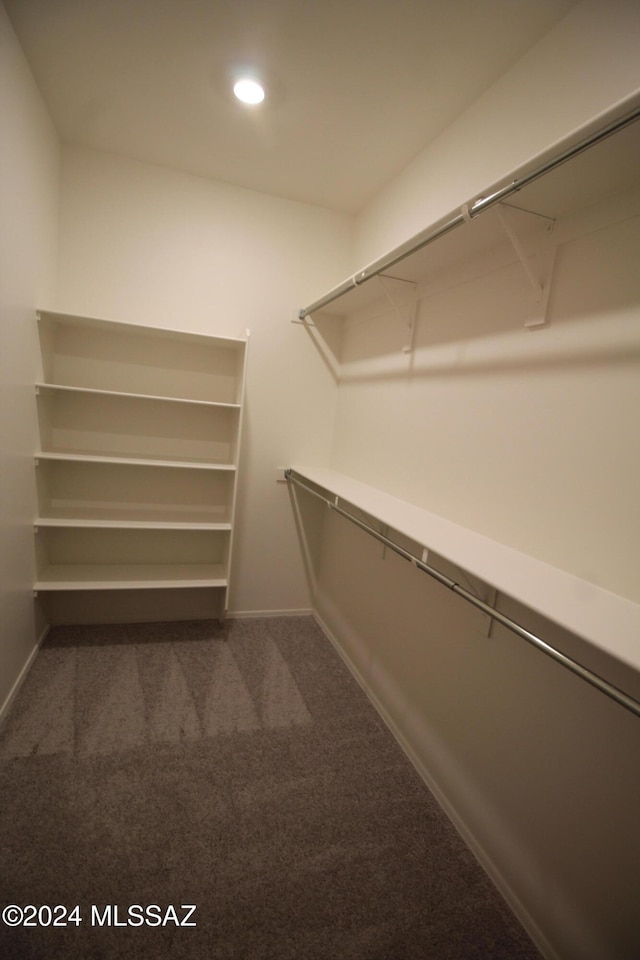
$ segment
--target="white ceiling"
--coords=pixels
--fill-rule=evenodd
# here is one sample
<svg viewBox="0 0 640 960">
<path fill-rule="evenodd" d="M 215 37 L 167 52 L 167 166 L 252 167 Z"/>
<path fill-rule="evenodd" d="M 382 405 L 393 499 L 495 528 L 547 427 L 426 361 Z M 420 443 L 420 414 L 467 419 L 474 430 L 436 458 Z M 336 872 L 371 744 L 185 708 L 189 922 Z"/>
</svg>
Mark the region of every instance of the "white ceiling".
<svg viewBox="0 0 640 960">
<path fill-rule="evenodd" d="M 82 144 L 289 198 L 355 213 L 567 12 L 577 0 L 3 0 L 63 142 Z M 240 106 L 229 93 L 231 73 L 242 63 L 255 67 L 267 81 L 270 97 L 260 109 Z"/>
</svg>

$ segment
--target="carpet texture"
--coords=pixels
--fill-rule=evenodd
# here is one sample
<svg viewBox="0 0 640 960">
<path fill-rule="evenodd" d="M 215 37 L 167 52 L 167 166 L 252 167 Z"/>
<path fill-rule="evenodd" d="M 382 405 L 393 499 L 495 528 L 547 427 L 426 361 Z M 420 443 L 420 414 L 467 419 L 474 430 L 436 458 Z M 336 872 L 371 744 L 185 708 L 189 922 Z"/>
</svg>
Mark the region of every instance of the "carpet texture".
<svg viewBox="0 0 640 960">
<path fill-rule="evenodd" d="M 387 960 L 535 960 L 539 955 L 311 617 L 230 621 L 222 627 L 209 622 L 53 629 L 0 732 L 0 904 L 65 906 L 83 921 L 65 926 L 0 927 L 0 956 L 9 960 L 148 958 L 152 960 Z M 172 904 L 177 909 L 162 926 L 128 925 L 131 904 L 159 906 L 147 916 L 154 924 Z M 189 928 L 177 925 L 187 916 L 182 904 L 196 904 Z M 134 910 L 134 925 L 145 915 Z"/>
</svg>

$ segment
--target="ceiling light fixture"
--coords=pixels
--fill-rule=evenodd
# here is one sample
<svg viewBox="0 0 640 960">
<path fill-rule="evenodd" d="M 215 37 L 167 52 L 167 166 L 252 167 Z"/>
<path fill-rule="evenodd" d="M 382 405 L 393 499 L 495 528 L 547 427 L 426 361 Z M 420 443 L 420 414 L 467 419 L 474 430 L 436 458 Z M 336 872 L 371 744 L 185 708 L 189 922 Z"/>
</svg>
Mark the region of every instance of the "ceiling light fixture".
<svg viewBox="0 0 640 960">
<path fill-rule="evenodd" d="M 261 103 L 265 97 L 265 90 L 256 80 L 248 78 L 241 78 L 235 83 L 233 88 L 235 96 L 245 104 L 255 105 Z"/>
</svg>

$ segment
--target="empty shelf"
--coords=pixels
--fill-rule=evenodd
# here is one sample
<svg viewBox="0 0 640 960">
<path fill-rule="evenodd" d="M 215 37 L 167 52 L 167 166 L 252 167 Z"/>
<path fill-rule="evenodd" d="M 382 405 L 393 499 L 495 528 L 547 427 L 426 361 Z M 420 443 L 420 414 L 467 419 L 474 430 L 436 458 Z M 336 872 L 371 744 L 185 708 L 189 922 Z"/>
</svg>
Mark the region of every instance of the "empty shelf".
<svg viewBox="0 0 640 960">
<path fill-rule="evenodd" d="M 640 668 L 640 605 L 626 598 L 444 518 L 335 471 L 323 468 L 291 467 L 294 474 L 360 510 L 418 544 L 436 553 L 485 582 L 636 669 Z"/>
<path fill-rule="evenodd" d="M 161 520 L 125 519 L 116 518 L 110 519 L 100 519 L 96 517 L 39 517 L 34 520 L 34 527 L 69 528 L 107 528 L 116 529 L 191 530 L 226 531 L 231 530 L 231 524 L 227 522 L 172 520 L 165 519 Z"/>
<path fill-rule="evenodd" d="M 222 564 L 52 564 L 44 569 L 34 586 L 34 591 L 171 589 L 181 588 L 227 587 L 227 580 Z"/>
<path fill-rule="evenodd" d="M 167 402 L 177 404 L 233 409 L 240 409 L 241 404 L 237 403 L 211 401 L 136 392 L 137 393 L 73 386 L 69 385 L 39 382 L 35 384 L 37 393 L 40 390 L 58 391 L 79 394 L 86 394 L 109 397 Z"/>
<path fill-rule="evenodd" d="M 137 458 L 121 456 L 106 456 L 95 454 L 82 454 L 44 451 L 39 451 L 34 454 L 35 460 L 50 460 L 101 463 L 106 464 L 116 464 L 159 467 L 166 468 L 200 469 L 218 471 L 235 471 L 236 467 L 232 464 L 216 463 L 205 461 L 175 460 Z"/>
</svg>

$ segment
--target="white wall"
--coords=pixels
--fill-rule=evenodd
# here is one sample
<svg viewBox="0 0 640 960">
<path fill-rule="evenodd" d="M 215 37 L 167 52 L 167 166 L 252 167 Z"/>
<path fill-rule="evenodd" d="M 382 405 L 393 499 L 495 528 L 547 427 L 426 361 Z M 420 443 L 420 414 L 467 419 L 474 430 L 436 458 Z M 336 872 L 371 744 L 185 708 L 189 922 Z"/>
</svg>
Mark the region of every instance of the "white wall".
<svg viewBox="0 0 640 960">
<path fill-rule="evenodd" d="M 425 286 L 430 291 L 418 305 L 415 350 L 410 357 L 401 352 L 406 333 L 394 315 L 372 322 L 350 322 L 345 336 L 338 416 L 334 438 L 333 465 L 346 473 L 474 529 L 597 585 L 640 602 L 636 536 L 640 525 L 640 437 L 636 425 L 640 401 L 640 274 L 636 265 L 640 243 L 640 192 L 618 204 L 603 204 L 592 231 L 558 245 L 546 328 L 528 332 L 523 325 L 529 301 L 528 280 L 519 262 L 488 268 L 478 276 L 437 289 L 434 276 Z M 562 240 L 563 225 L 556 226 L 556 241 Z"/>
<path fill-rule="evenodd" d="M 640 404 L 640 280 L 636 263 L 640 240 L 640 198 L 637 193 L 619 205 L 612 201 L 555 235 L 559 245 L 546 329 L 523 331 L 527 282 L 520 265 L 487 261 L 484 269 L 434 281 L 419 305 L 415 354 L 402 354 L 406 333 L 393 315 L 347 325 L 331 466 L 639 601 L 638 554 L 640 463 L 637 417 Z M 445 591 L 330 513 L 325 520 L 323 549 L 316 566 L 318 607 L 323 619 L 420 768 L 549 957 L 578 960 L 635 960 L 640 954 L 636 893 L 640 846 L 633 798 L 640 788 L 638 720 L 499 627 L 486 637 L 486 624 Z M 634 2 L 583 2 L 367 207 L 358 221 L 358 265 L 367 262 L 403 240 L 636 91 L 640 84 L 640 6 Z M 638 697 L 640 679 L 503 597 L 501 608 Z"/>
<path fill-rule="evenodd" d="M 640 4 L 635 0 L 584 0 L 559 23 L 431 144 L 363 210 L 358 219 L 355 251 L 356 267 L 361 267 L 447 214 L 484 193 L 492 184 L 508 182 L 511 172 L 534 157 L 549 150 L 553 145 L 640 89 Z"/>
<path fill-rule="evenodd" d="M 68 312 L 235 337 L 251 329 L 245 434 L 241 464 L 238 525 L 230 606 L 231 612 L 309 609 L 310 603 L 285 484 L 276 484 L 276 468 L 296 458 L 328 459 L 336 400 L 335 384 L 303 330 L 289 321 L 313 290 L 348 271 L 352 251 L 353 219 L 347 216 L 83 149 L 65 148 L 63 158 L 58 297 L 55 306 Z"/>
<path fill-rule="evenodd" d="M 55 295 L 59 146 L 56 135 L 4 9 L 0 3 L 0 302 L 0 384 L 2 389 L 0 431 L 0 468 L 1 474 L 0 519 L 0 711 L 16 685 L 44 626 L 35 622 L 32 589 L 34 577 L 33 519 L 35 512 L 35 484 L 33 454 L 36 444 L 34 383 L 36 337 L 35 306 Z"/>
</svg>

